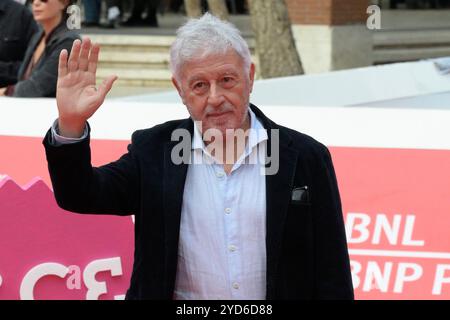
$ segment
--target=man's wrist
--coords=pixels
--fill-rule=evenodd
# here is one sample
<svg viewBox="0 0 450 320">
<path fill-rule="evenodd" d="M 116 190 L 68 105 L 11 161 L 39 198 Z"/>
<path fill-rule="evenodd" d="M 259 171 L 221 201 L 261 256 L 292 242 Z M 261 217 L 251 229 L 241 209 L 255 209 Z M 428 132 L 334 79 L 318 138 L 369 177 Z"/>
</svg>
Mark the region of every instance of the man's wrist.
<svg viewBox="0 0 450 320">
<path fill-rule="evenodd" d="M 70 138 L 80 138 L 83 136 L 87 122 L 85 121 L 79 121 L 67 120 L 60 117 L 59 119 L 58 117 L 58 134 L 63 137 Z"/>
</svg>

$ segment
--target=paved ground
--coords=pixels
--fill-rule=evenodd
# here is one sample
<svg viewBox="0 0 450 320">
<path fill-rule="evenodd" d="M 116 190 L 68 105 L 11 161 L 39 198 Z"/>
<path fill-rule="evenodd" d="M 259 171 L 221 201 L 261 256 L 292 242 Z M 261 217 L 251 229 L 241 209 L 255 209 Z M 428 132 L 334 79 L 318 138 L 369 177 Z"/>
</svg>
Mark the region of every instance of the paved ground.
<svg viewBox="0 0 450 320">
<path fill-rule="evenodd" d="M 440 9 L 438 10 L 382 10 L 382 17 L 381 24 L 382 30 L 402 30 L 404 29 L 414 31 L 412 30 L 435 29 L 449 29 L 450 33 L 450 9 Z"/>
</svg>

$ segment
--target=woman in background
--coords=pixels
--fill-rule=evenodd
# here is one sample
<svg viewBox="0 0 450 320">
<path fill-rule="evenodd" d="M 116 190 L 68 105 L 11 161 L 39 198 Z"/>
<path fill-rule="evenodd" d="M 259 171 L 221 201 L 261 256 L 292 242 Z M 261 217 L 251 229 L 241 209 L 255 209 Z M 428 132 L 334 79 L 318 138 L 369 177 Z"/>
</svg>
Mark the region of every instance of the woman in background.
<svg viewBox="0 0 450 320">
<path fill-rule="evenodd" d="M 62 49 L 66 49 L 70 52 L 74 40 L 81 38 L 75 31 L 68 30 L 66 22 L 68 17 L 66 10 L 74 1 L 72 0 L 32 0 L 32 10 L 34 18 L 41 28 L 32 38 L 28 47 L 23 61 L 18 74 L 18 82 L 14 85 L 8 86 L 4 94 L 8 96 L 21 97 L 55 97 L 57 80 L 59 55 Z"/>
</svg>

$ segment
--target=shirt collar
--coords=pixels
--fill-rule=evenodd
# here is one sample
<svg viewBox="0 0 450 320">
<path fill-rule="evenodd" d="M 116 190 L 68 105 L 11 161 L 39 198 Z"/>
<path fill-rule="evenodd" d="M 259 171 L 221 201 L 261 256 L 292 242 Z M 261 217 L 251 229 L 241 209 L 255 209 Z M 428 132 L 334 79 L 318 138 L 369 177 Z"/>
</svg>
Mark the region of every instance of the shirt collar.
<svg viewBox="0 0 450 320">
<path fill-rule="evenodd" d="M 256 116 L 249 106 L 249 111 L 251 123 L 250 128 L 252 129 L 250 132 L 249 138 L 248 149 L 250 151 L 256 146 L 260 143 L 266 140 L 268 140 L 268 135 L 266 130 L 259 119 Z"/>
<path fill-rule="evenodd" d="M 245 155 L 249 154 L 254 147 L 265 140 L 268 140 L 267 132 L 260 121 L 253 112 L 249 106 L 248 111 L 250 118 L 250 131 L 247 145 Z M 200 149 L 207 153 L 206 148 L 199 129 L 195 122 L 194 129 L 194 135 L 192 143 L 192 150 Z"/>
</svg>

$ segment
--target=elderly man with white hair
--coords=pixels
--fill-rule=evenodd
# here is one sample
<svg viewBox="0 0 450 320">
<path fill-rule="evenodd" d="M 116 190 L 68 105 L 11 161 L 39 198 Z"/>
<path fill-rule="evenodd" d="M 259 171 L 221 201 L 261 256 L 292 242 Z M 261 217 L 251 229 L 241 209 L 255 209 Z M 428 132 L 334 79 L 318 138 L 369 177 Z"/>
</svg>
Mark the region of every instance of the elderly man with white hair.
<svg viewBox="0 0 450 320">
<path fill-rule="evenodd" d="M 255 71 L 247 44 L 235 27 L 208 14 L 198 19 L 192 19 L 179 29 L 171 50 L 172 81 L 191 117 L 187 119 L 170 121 L 145 130 L 136 131 L 125 155 L 115 162 L 94 169 L 90 161 L 89 130 L 88 120 L 102 104 L 116 77 L 111 75 L 99 87 L 95 86 L 99 47 L 86 39 L 74 42 L 70 57 L 64 49 L 60 54 L 57 99 L 59 117 L 44 139 L 49 169 L 57 202 L 64 209 L 79 213 L 135 215 L 135 247 L 133 273 L 126 299 L 353 299 L 353 292 L 340 198 L 331 156 L 327 148 L 310 137 L 274 123 L 249 101 L 253 86 Z"/>
</svg>

